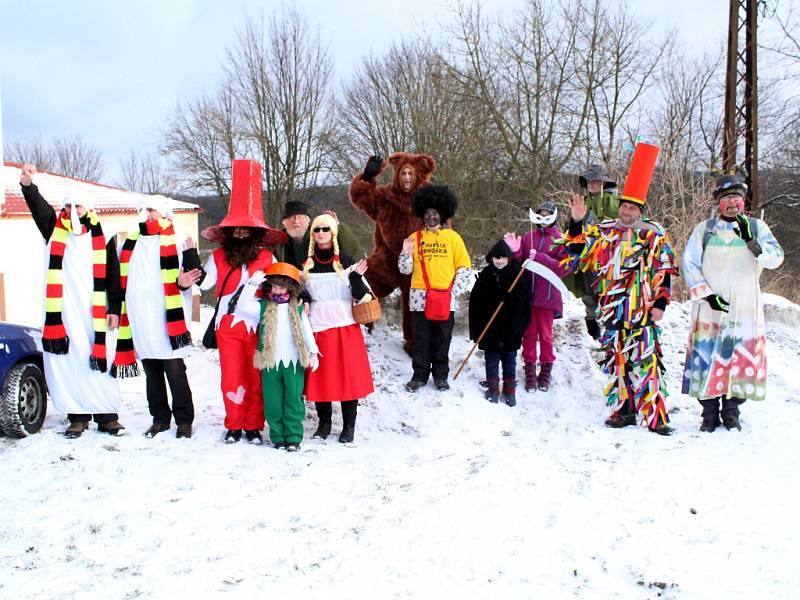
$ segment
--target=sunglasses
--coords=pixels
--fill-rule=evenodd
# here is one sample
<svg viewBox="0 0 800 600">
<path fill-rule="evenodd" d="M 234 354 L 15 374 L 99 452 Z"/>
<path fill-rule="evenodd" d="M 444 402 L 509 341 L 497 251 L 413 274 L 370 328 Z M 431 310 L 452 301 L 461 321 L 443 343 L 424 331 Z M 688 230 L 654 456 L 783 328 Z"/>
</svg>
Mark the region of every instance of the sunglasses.
<svg viewBox="0 0 800 600">
<path fill-rule="evenodd" d="M 320 226 L 322 227 L 317 227 L 313 228 L 313 233 L 327 232 L 331 232 L 331 228 L 327 226 Z"/>
</svg>

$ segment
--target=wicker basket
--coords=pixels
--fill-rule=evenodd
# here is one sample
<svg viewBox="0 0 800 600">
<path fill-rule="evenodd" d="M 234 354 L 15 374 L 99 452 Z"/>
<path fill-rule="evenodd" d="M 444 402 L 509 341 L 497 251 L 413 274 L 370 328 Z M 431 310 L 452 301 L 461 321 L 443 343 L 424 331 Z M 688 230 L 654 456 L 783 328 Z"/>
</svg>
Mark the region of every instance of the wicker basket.
<svg viewBox="0 0 800 600">
<path fill-rule="evenodd" d="M 379 320 L 382 314 L 382 309 L 379 299 L 373 296 L 373 299 L 367 302 L 352 305 L 353 319 L 358 323 L 364 325 L 373 323 Z"/>
</svg>

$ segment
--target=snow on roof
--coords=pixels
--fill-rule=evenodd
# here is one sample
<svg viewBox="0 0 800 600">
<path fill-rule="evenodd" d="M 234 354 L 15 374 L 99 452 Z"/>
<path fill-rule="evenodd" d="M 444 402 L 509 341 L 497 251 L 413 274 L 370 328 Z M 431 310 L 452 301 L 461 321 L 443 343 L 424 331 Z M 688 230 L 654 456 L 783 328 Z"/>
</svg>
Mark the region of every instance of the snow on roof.
<svg viewBox="0 0 800 600">
<path fill-rule="evenodd" d="M 101 214 L 135 212 L 148 195 L 129 191 L 116 187 L 78 179 L 54 173 L 38 172 L 34 177 L 34 181 L 43 197 L 55 208 L 60 208 L 64 197 L 68 193 L 74 198 L 87 197 L 92 199 L 95 211 Z M 0 200 L 0 217 L 22 216 L 31 214 L 21 192 L 19 181 L 21 164 L 5 162 L 0 170 L 0 179 L 4 192 L 3 196 Z M 169 198 L 174 212 L 196 212 L 200 210 L 198 205 Z"/>
</svg>

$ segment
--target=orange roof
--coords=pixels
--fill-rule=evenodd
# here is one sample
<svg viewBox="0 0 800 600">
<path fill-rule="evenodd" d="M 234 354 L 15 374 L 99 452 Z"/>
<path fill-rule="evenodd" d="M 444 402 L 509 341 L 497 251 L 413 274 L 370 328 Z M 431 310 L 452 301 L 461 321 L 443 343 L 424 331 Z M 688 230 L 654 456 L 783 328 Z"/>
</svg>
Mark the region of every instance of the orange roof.
<svg viewBox="0 0 800 600">
<path fill-rule="evenodd" d="M 38 172 L 34 177 L 34 181 L 43 197 L 55 208 L 60 208 L 64 197 L 69 192 L 71 196 L 76 198 L 85 197 L 91 198 L 95 211 L 99 214 L 128 213 L 136 212 L 141 204 L 148 195 L 129 191 L 116 187 L 47 172 Z M 21 164 L 5 162 L 0 170 L 0 183 L 3 187 L 4 193 L 0 201 L 0 218 L 31 215 L 23 196 L 20 187 L 19 180 Z M 185 212 L 200 212 L 198 205 L 178 200 L 170 199 L 174 213 Z"/>
</svg>

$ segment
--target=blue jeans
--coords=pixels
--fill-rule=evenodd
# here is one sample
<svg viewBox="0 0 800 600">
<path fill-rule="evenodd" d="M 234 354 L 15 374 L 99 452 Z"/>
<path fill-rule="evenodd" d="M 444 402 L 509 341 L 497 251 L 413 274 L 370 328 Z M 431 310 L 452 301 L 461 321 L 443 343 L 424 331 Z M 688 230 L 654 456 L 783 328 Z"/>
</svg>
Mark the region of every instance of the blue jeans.
<svg viewBox="0 0 800 600">
<path fill-rule="evenodd" d="M 485 351 L 485 359 L 486 375 L 487 379 L 494 378 L 499 378 L 499 365 L 502 361 L 503 375 L 504 379 L 516 379 L 516 351 Z"/>
</svg>

